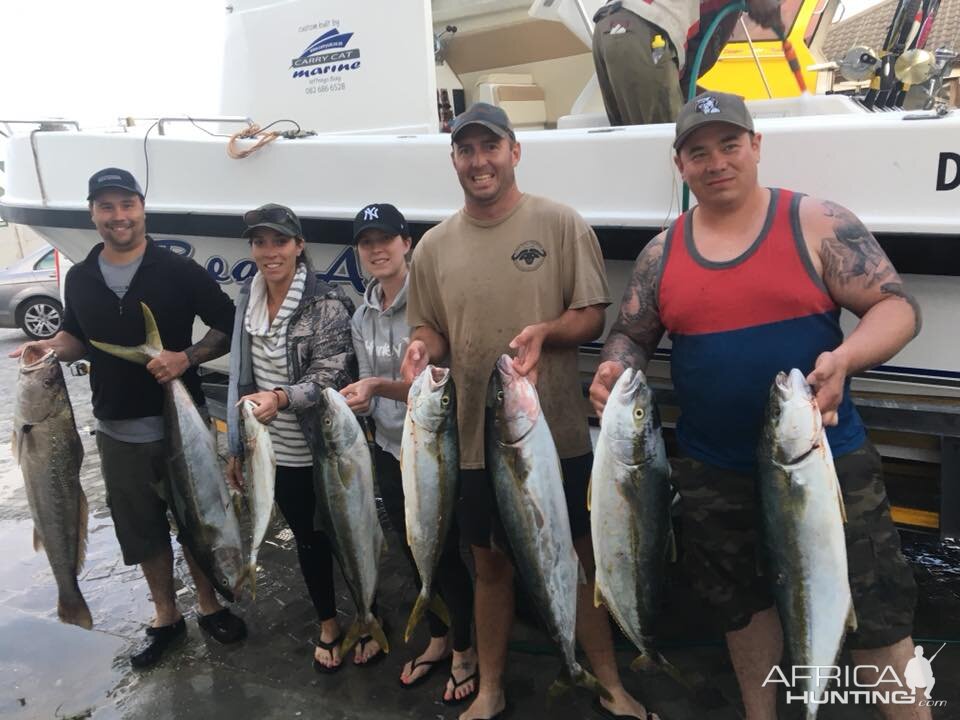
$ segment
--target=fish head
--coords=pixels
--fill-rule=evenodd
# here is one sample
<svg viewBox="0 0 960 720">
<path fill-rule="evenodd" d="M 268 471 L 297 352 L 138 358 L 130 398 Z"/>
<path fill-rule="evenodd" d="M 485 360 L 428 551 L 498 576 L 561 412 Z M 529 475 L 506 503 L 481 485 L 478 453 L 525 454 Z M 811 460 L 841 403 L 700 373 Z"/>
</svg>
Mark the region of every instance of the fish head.
<svg viewBox="0 0 960 720">
<path fill-rule="evenodd" d="M 324 447 L 331 452 L 335 453 L 345 450 L 353 445 L 358 435 L 362 430 L 354 413 L 350 408 L 342 395 L 334 389 L 328 387 L 323 390 L 320 400 L 317 405 L 320 423 L 320 431 Z"/>
<path fill-rule="evenodd" d="M 15 414 L 17 424 L 37 424 L 69 407 L 69 399 L 65 381 L 59 362 L 53 350 L 49 350 L 41 358 L 27 362 L 21 357 L 17 387 L 17 396 Z"/>
<path fill-rule="evenodd" d="M 456 398 L 455 389 L 449 369 L 428 365 L 417 377 L 411 387 L 408 399 L 408 409 L 415 424 L 423 427 L 432 432 L 436 432 L 443 424 L 456 419 Z"/>
<path fill-rule="evenodd" d="M 234 600 L 224 591 L 231 591 L 238 595 L 246 578 L 247 566 L 241 547 L 229 545 L 218 545 L 213 548 L 214 564 L 214 583 L 224 596 L 229 600 Z"/>
<path fill-rule="evenodd" d="M 516 443 L 528 434 L 538 422 L 541 412 L 538 394 L 534 385 L 527 377 L 519 375 L 514 368 L 512 358 L 505 354 L 499 358 L 491 378 L 489 403 L 493 413 L 495 422 L 499 428 L 500 436 L 507 443 Z"/>
<path fill-rule="evenodd" d="M 246 398 L 240 402 L 241 414 L 243 424 L 244 434 L 247 439 L 256 437 L 257 432 L 262 424 L 253 414 L 256 404 Z"/>
<path fill-rule="evenodd" d="M 639 465 L 658 456 L 657 449 L 662 443 L 661 422 L 653 391 L 648 384 L 642 371 L 628 368 L 619 378 L 610 394 L 602 416 L 601 429 L 617 459 L 628 465 Z"/>
<path fill-rule="evenodd" d="M 797 369 L 792 369 L 789 373 L 779 372 L 771 387 L 764 430 L 764 443 L 775 461 L 782 465 L 795 464 L 819 448 L 824 447 L 822 417 L 813 392 L 802 373 Z"/>
</svg>

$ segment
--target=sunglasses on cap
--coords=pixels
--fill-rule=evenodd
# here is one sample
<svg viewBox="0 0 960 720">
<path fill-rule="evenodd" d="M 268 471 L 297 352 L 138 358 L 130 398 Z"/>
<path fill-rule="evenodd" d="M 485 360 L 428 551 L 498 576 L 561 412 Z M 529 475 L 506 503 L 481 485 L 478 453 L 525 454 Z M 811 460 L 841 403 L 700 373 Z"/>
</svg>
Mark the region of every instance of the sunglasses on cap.
<svg viewBox="0 0 960 720">
<path fill-rule="evenodd" d="M 242 218 L 243 222 L 249 227 L 251 227 L 265 223 L 281 224 L 285 222 L 297 223 L 297 219 L 290 214 L 285 208 L 277 207 L 251 210 L 245 213 Z"/>
</svg>

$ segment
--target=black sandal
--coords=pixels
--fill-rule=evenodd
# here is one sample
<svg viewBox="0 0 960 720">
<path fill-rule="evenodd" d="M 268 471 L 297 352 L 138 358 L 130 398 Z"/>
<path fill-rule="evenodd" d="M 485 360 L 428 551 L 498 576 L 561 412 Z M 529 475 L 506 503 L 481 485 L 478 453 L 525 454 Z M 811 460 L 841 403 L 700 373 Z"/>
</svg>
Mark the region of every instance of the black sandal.
<svg viewBox="0 0 960 720">
<path fill-rule="evenodd" d="M 333 674 L 341 670 L 345 664 L 342 657 L 337 665 L 325 665 L 321 663 L 314 656 L 313 663 L 313 667 L 316 672 L 323 674 Z M 331 659 L 333 659 L 332 651 L 338 649 L 343 637 L 341 632 L 334 640 L 328 642 L 323 641 L 319 635 L 315 642 L 315 646 L 330 653 Z"/>
<path fill-rule="evenodd" d="M 443 704 L 449 706 L 457 706 L 462 704 L 476 696 L 479 688 L 478 678 L 479 670 L 475 668 L 475 671 L 458 682 L 452 671 L 449 676 L 448 682 L 452 681 L 453 685 L 453 695 L 449 700 L 444 697 L 440 698 Z M 458 698 L 456 696 L 456 689 L 471 681 L 475 681 L 475 686 L 473 690 L 465 696 Z M 502 711 L 497 716 L 501 715 Z"/>
<path fill-rule="evenodd" d="M 416 687 L 427 681 L 439 664 L 450 661 L 451 655 L 432 660 L 422 660 L 418 662 L 416 658 L 409 661 L 411 665 L 410 670 L 411 675 L 418 667 L 427 666 L 427 670 L 413 681 L 406 683 L 401 679 L 398 680 L 402 688 L 409 689 Z"/>
</svg>

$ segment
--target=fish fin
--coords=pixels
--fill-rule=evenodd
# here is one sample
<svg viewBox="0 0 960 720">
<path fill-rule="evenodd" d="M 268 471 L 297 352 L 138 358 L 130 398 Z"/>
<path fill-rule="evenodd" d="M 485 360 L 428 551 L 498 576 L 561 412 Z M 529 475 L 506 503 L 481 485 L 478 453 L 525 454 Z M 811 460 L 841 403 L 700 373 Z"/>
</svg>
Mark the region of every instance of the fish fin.
<svg viewBox="0 0 960 720">
<path fill-rule="evenodd" d="M 847 627 L 850 632 L 855 632 L 858 628 L 858 622 L 855 610 L 852 603 L 851 604 L 848 615 L 847 622 Z"/>
<path fill-rule="evenodd" d="M 434 593 L 429 605 L 430 611 L 435 615 L 449 628 L 451 627 L 451 620 L 449 611 L 445 602 L 439 594 Z"/>
<path fill-rule="evenodd" d="M 379 620 L 374 616 L 366 625 L 365 628 L 366 634 L 370 635 L 377 643 L 386 655 L 390 652 L 388 640 Z"/>
<path fill-rule="evenodd" d="M 126 347 L 102 342 L 95 340 L 90 340 L 91 345 L 104 352 L 119 358 L 124 359 L 137 364 L 145 365 L 152 359 L 142 348 L 143 346 Z"/>
<path fill-rule="evenodd" d="M 599 585 L 595 579 L 594 586 L 594 607 L 598 608 L 602 605 L 606 606 L 606 602 L 603 596 Z"/>
<path fill-rule="evenodd" d="M 593 477 L 591 472 L 588 482 L 587 494 L 587 509 L 589 513 L 592 509 L 592 483 Z"/>
<path fill-rule="evenodd" d="M 359 621 L 354 621 L 345 633 L 339 649 L 341 659 L 344 658 L 351 648 L 356 644 L 360 637 L 361 633 L 361 627 Z"/>
<path fill-rule="evenodd" d="M 19 443 L 19 437 L 15 430 L 11 435 L 11 451 L 13 458 L 18 465 L 20 464 L 19 459 L 20 452 Z"/>
<path fill-rule="evenodd" d="M 158 351 L 163 351 L 163 346 L 161 338 L 154 315 L 145 302 L 140 302 L 144 318 L 146 339 L 144 345 Z"/>
<path fill-rule="evenodd" d="M 251 599 L 256 600 L 257 578 L 257 570 L 255 561 L 251 561 L 246 568 L 246 578 L 249 582 L 251 594 Z"/>
<path fill-rule="evenodd" d="M 34 526 L 33 535 L 33 547 L 35 552 L 39 552 L 44 546 L 43 541 L 38 529 Z"/>
<path fill-rule="evenodd" d="M 78 538 L 76 564 L 78 576 L 84 565 L 86 557 L 88 535 L 88 502 L 85 494 L 81 488 L 78 504 L 79 504 Z"/>
<path fill-rule="evenodd" d="M 428 599 L 422 590 L 417 597 L 414 605 L 411 611 L 404 634 L 404 643 L 409 642 L 415 628 L 421 619 L 428 605 Z"/>
<path fill-rule="evenodd" d="M 629 665 L 631 671 L 636 672 L 647 671 L 656 667 L 656 663 L 645 653 L 641 653 Z"/>
<path fill-rule="evenodd" d="M 66 601 L 62 598 L 58 600 L 57 609 L 58 618 L 63 622 L 81 627 L 88 630 L 92 629 L 93 625 L 92 615 L 86 602 L 78 590 L 76 598 L 72 601 Z"/>
<path fill-rule="evenodd" d="M 846 525 L 847 523 L 847 512 L 846 514 L 845 504 L 839 482 L 835 482 L 835 487 L 842 520 L 843 524 Z"/>
<path fill-rule="evenodd" d="M 669 563 L 673 564 L 677 562 L 679 554 L 676 539 L 676 535 L 674 531 L 672 520 L 670 521 L 669 530 L 668 541 L 666 545 L 666 557 Z"/>
<path fill-rule="evenodd" d="M 613 701 L 613 697 L 605 687 L 599 682 L 595 676 L 578 665 L 572 678 L 573 684 L 588 690 L 597 696 L 609 701 Z"/>
<path fill-rule="evenodd" d="M 582 562 L 578 559 L 577 565 L 578 569 L 578 585 L 588 585 L 588 579 L 587 574 Z"/>
</svg>

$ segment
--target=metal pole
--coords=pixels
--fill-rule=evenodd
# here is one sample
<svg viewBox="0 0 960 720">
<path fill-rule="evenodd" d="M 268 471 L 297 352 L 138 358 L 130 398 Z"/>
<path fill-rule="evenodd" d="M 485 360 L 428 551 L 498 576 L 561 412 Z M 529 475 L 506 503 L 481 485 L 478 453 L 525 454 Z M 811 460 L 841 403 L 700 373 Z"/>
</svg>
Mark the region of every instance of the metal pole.
<svg viewBox="0 0 960 720">
<path fill-rule="evenodd" d="M 744 32 L 748 45 L 769 99 L 773 97 L 773 96 L 757 53 L 754 46 L 742 14 L 739 16 L 739 22 Z"/>
</svg>

